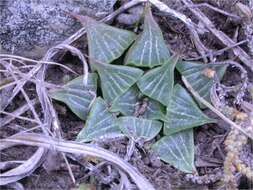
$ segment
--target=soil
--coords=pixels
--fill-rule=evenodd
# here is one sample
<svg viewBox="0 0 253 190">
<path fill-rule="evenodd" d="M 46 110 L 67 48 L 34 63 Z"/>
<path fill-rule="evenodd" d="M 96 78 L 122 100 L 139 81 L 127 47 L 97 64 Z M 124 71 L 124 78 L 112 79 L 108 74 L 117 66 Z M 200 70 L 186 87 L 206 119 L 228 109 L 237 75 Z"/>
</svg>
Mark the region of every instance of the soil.
<svg viewBox="0 0 253 190">
<path fill-rule="evenodd" d="M 67 167 L 61 155 L 52 155 L 54 157 L 34 171 L 33 174 L 19 181 L 25 189 L 37 190 L 42 189 L 62 190 L 75 189 L 82 183 L 92 184 L 90 189 L 107 189 L 106 180 L 102 185 L 104 179 L 99 175 L 95 174 L 87 176 L 89 171 L 86 167 L 90 165 L 95 166 L 99 161 L 91 157 L 89 164 L 81 158 L 67 155 L 69 162 L 77 183 L 74 185 L 68 172 Z M 149 150 L 149 144 L 144 144 L 144 149 L 136 149 L 130 161 L 154 186 L 157 190 L 172 189 L 216 189 L 219 185 L 214 179 L 214 183 L 205 184 L 204 178 L 201 182 L 195 182 L 192 176 L 188 177 L 171 166 L 157 159 Z M 223 164 L 226 153 L 223 142 L 229 130 L 229 126 L 208 110 L 204 110 L 207 115 L 218 120 L 218 124 L 210 124 L 199 127 L 194 130 L 195 148 L 196 159 L 195 164 L 198 170 L 199 175 L 202 176 L 213 174 L 219 177 L 220 173 L 223 169 Z M 169 16 L 163 14 L 155 10 L 156 19 L 158 20 L 164 34 L 165 40 L 169 44 L 172 51 L 179 53 L 186 58 L 191 58 L 198 57 L 199 55 L 189 37 L 189 33 L 184 24 Z M 64 139 L 71 140 L 75 140 L 77 135 L 85 124 L 69 110 L 65 105 L 58 102 L 53 102 L 61 124 Z M 215 23 L 216 27 L 232 37 L 236 28 L 241 27 L 240 23 L 234 21 L 212 10 L 204 8 L 204 13 Z M 0 157 L 1 161 L 14 160 L 26 160 L 35 152 L 36 148 L 19 146 L 4 151 L 0 153 Z M 47 81 L 60 84 L 69 78 L 73 78 L 73 74 L 66 73 L 66 71 L 56 66 L 51 66 L 47 73 Z M 126 153 L 127 139 L 122 139 L 108 142 L 101 142 L 100 146 L 116 153 L 123 158 Z M 232 85 L 240 83 L 240 75 L 237 69 L 229 67 L 223 79 L 223 83 Z M 204 44 L 210 49 L 217 50 L 224 48 L 221 43 L 210 34 L 206 33 L 201 36 Z M 70 67 L 81 75 L 82 70 L 82 66 L 77 59 L 68 54 L 61 58 L 61 62 Z M 18 131 L 6 127 L 0 131 L 0 138 L 5 138 L 16 133 Z M 240 178 L 240 184 L 239 188 L 246 189 L 253 189 L 253 184 L 245 178 Z M 222 9 L 231 13 L 234 11 L 230 1 L 219 1 Z M 23 98 L 15 98 L 12 105 L 8 109 L 9 112 L 22 105 Z M 34 127 L 23 121 L 15 120 L 9 124 L 24 126 L 28 129 Z M 219 60 L 225 60 L 231 58 L 231 53 L 226 52 L 216 58 Z M 165 0 L 168 5 L 175 9 L 179 9 L 181 4 Z M 252 146 L 249 145 L 243 150 L 249 154 L 246 159 L 252 156 Z M 108 175 L 107 167 L 103 167 L 98 171 L 104 176 Z M 183 10 L 185 14 L 195 20 L 194 16 L 190 14 L 188 10 Z M 115 25 L 119 25 L 123 28 L 130 28 L 119 23 L 112 23 Z M 29 97 L 34 97 L 34 90 L 30 90 Z M 34 89 L 34 84 L 29 84 L 26 88 Z M 0 189 L 11 189 L 9 185 Z M 247 51 L 247 45 L 240 45 Z M 50 164 L 55 166 L 50 169 Z M 29 112 L 25 115 L 29 118 Z M 85 46 L 82 51 L 86 51 Z M 214 2 L 212 1 L 202 1 L 205 2 Z"/>
</svg>

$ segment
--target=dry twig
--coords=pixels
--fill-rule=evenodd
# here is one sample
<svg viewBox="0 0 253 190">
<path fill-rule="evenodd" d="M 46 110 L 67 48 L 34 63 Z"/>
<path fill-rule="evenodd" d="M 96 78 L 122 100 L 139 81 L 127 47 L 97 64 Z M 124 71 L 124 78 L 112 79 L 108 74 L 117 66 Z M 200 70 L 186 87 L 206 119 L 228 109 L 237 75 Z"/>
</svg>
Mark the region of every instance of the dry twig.
<svg viewBox="0 0 253 190">
<path fill-rule="evenodd" d="M 222 113 L 213 106 L 199 95 L 192 87 L 185 77 L 183 76 L 182 75 L 182 79 L 184 83 L 187 88 L 197 100 L 198 100 L 212 111 L 218 116 L 222 119 L 232 127 L 236 128 L 238 130 L 242 133 L 249 138 L 253 140 L 253 134 L 249 134 L 249 132 L 244 130 L 243 128 L 232 121 L 228 118 Z"/>
<path fill-rule="evenodd" d="M 234 14 L 230 13 L 218 8 L 207 3 L 198 3 L 200 4 L 195 4 L 189 7 L 191 7 L 191 8 L 206 7 L 215 11 L 226 16 L 239 20 L 241 19 L 240 17 Z M 179 9 L 179 10 L 187 8 L 187 6 L 184 6 Z"/>
<path fill-rule="evenodd" d="M 192 39 L 197 49 L 197 50 L 200 54 L 206 63 L 207 61 L 207 59 L 205 55 L 208 50 L 201 41 L 200 39 L 195 25 L 190 18 L 183 14 L 169 7 L 164 3 L 158 0 L 149 0 L 150 4 L 151 3 L 159 9 L 160 11 L 165 12 L 174 17 L 179 19 L 180 20 L 186 25 L 190 32 L 192 37 Z"/>
<path fill-rule="evenodd" d="M 213 33 L 216 38 L 220 40 L 224 45 L 229 46 L 234 46 L 235 44 L 235 42 L 224 33 L 216 28 L 214 25 L 202 11 L 198 8 L 192 8 L 194 5 L 191 0 L 181 0 L 189 9 L 202 23 L 209 31 Z M 247 66 L 253 71 L 253 61 L 249 55 L 242 49 L 240 47 L 236 46 L 236 47 L 232 49 L 235 55 Z"/>
<path fill-rule="evenodd" d="M 46 149 L 56 150 L 61 152 L 79 154 L 88 155 L 98 157 L 106 160 L 118 166 L 123 170 L 129 174 L 129 175 L 139 188 L 142 189 L 154 190 L 154 187 L 149 183 L 145 177 L 141 174 L 127 162 L 120 158 L 115 154 L 101 148 L 81 143 L 61 140 L 61 139 L 52 138 L 44 135 L 32 134 L 26 133 L 28 134 L 16 135 L 14 137 L 0 140 L 0 150 L 4 148 L 19 144 L 23 144 L 25 145 L 42 147 Z"/>
</svg>

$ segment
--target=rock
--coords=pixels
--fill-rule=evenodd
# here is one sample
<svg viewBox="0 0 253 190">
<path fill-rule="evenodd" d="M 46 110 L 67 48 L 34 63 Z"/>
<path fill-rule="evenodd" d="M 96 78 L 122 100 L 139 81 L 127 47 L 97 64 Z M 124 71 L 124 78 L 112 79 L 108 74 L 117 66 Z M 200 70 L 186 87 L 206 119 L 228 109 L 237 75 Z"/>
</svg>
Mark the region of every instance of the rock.
<svg viewBox="0 0 253 190">
<path fill-rule="evenodd" d="M 75 19 L 69 16 L 66 12 L 71 12 L 91 16 L 97 18 L 101 18 L 108 14 L 113 10 L 113 6 L 116 0 L 17 0 L 0 0 L 0 53 L 8 53 L 12 52 L 17 55 L 21 55 L 25 57 L 36 58 L 41 58 L 50 47 L 55 45 L 67 38 L 81 28 L 81 24 Z"/>
</svg>

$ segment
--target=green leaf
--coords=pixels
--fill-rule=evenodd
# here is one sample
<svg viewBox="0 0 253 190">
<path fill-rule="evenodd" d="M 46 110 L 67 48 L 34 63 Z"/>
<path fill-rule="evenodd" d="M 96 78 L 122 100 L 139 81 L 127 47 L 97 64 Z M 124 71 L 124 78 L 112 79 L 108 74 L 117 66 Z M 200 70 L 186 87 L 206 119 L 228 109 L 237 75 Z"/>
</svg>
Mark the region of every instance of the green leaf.
<svg viewBox="0 0 253 190">
<path fill-rule="evenodd" d="M 181 131 L 181 132 L 173 134 L 173 135 L 163 137 L 152 146 L 152 150 L 160 157 L 160 159 L 170 164 L 180 170 L 186 173 L 195 173 L 196 170 L 194 164 L 194 147 L 193 134 L 193 130 L 191 129 L 189 130 Z"/>
<path fill-rule="evenodd" d="M 147 67 L 151 68 L 158 65 L 161 65 L 167 62 L 170 57 L 170 54 L 163 38 L 162 32 L 152 15 L 151 10 L 149 7 L 145 14 L 144 23 L 144 28 L 143 32 L 139 35 L 137 39 L 128 52 L 125 60 L 125 64 L 129 65 L 133 65 L 141 67 Z"/>
<path fill-rule="evenodd" d="M 133 117 L 119 117 L 117 122 L 122 132 L 129 137 L 133 137 L 135 139 L 143 139 L 146 141 L 148 141 L 152 139 L 158 134 L 162 127 L 162 123 L 158 121 L 152 120 L 144 119 Z"/>
<path fill-rule="evenodd" d="M 191 85 L 195 91 L 197 91 L 200 95 L 202 97 L 206 100 L 211 103 L 210 96 L 210 90 L 211 88 L 214 84 L 214 73 L 216 73 L 220 80 L 221 80 L 226 70 L 227 66 L 216 64 L 206 64 L 194 62 L 179 62 L 176 67 L 179 72 L 184 76 Z M 201 108 L 205 108 L 205 106 L 201 104 L 200 103 Z"/>
<path fill-rule="evenodd" d="M 86 26 L 88 42 L 89 56 L 89 60 L 92 65 L 95 62 L 106 63 L 110 63 L 114 60 L 121 56 L 124 52 L 136 38 L 136 35 L 132 32 L 114 27 L 97 21 L 89 17 L 85 16 L 86 17 L 80 17 L 79 15 L 79 18 L 84 25 Z"/>
<path fill-rule="evenodd" d="M 126 66 L 113 65 L 107 64 L 96 64 L 96 67 L 101 81 L 101 85 L 103 96 L 107 101 L 111 102 L 115 99 L 123 94 L 142 76 L 143 72 L 143 71 L 137 68 L 130 67 Z"/>
<path fill-rule="evenodd" d="M 118 136 L 121 134 L 119 128 L 116 123 L 116 118 L 113 114 L 108 111 L 108 106 L 105 101 L 101 98 L 100 97 L 95 100 L 95 101 L 88 116 L 86 123 L 84 127 L 79 133 L 77 137 L 77 141 L 84 142 L 92 141 L 93 140 L 105 138 L 113 136 L 113 137 Z"/>
<path fill-rule="evenodd" d="M 214 123 L 215 121 L 216 120 L 210 118 L 203 113 L 202 112 L 198 107 L 191 96 L 190 95 L 181 85 L 177 84 L 176 86 L 175 84 L 172 100 L 168 106 L 167 108 L 166 121 L 164 127 L 164 132 L 166 135 L 170 135 L 177 132 L 199 126 L 209 123 Z"/>
<path fill-rule="evenodd" d="M 133 86 L 126 92 L 121 96 L 114 100 L 111 106 L 110 111 L 113 112 L 119 112 L 126 116 L 134 116 L 137 110 L 140 109 L 144 108 L 146 110 L 141 114 L 139 116 L 139 117 L 149 119 L 158 119 L 162 120 L 165 116 L 164 112 L 165 112 L 163 105 L 156 101 L 146 97 L 140 97 L 141 95 L 137 87 Z"/>
<path fill-rule="evenodd" d="M 142 93 L 153 99 L 157 100 L 158 101 L 164 105 L 167 106 L 169 103 L 172 95 L 174 83 L 174 69 L 176 64 L 178 60 L 178 56 L 171 58 L 173 59 L 169 61 L 163 65 L 159 67 L 153 69 L 144 74 L 137 83 L 138 86 Z"/>
<path fill-rule="evenodd" d="M 113 112 L 120 112 L 124 115 L 126 116 L 130 116 L 134 115 L 136 106 L 137 106 L 139 97 L 139 93 L 138 88 L 134 85 L 125 92 L 125 93 L 114 100 L 110 108 L 110 111 Z"/>
<path fill-rule="evenodd" d="M 83 81 L 83 76 L 81 76 L 69 82 L 61 88 L 58 89 L 54 89 L 49 92 L 50 96 L 54 99 L 62 102 L 66 104 L 71 110 L 74 113 L 80 118 L 83 120 L 85 120 L 90 109 L 91 105 L 93 101 L 96 96 L 97 84 L 97 74 L 94 73 L 90 74 L 89 72 L 88 78 L 88 82 L 87 86 L 84 86 Z"/>
<path fill-rule="evenodd" d="M 165 109 L 163 105 L 156 101 L 149 98 L 145 98 L 143 102 L 145 102 L 146 99 L 147 106 L 146 110 L 142 116 L 143 118 L 152 119 L 160 120 L 164 120 L 165 115 L 164 112 L 165 114 Z"/>
</svg>

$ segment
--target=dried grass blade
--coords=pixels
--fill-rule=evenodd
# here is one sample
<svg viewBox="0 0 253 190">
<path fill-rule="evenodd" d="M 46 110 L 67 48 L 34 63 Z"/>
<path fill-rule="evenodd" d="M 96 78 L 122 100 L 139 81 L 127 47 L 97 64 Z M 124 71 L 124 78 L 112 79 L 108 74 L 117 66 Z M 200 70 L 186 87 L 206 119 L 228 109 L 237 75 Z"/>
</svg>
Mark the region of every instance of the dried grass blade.
<svg viewBox="0 0 253 190">
<path fill-rule="evenodd" d="M 31 174 L 40 164 L 42 160 L 41 158 L 45 155 L 46 151 L 44 148 L 40 147 L 34 154 L 32 157 L 31 157 L 25 162 L 19 166 L 15 168 L 1 174 L 0 175 L 0 186 L 15 182 Z M 1 145 L 0 150 L 2 147 Z M 11 146 L 10 144 L 9 146 Z"/>
<path fill-rule="evenodd" d="M 16 135 L 14 135 L 16 136 L 1 140 L 0 141 L 1 144 L 8 143 L 18 143 L 33 146 L 37 146 L 59 151 L 67 153 L 78 154 L 83 154 L 98 157 L 107 160 L 123 169 L 126 173 L 127 172 L 132 179 L 140 189 L 154 190 L 154 188 L 150 182 L 132 166 L 127 162 L 120 158 L 115 154 L 108 151 L 102 148 L 94 146 L 94 145 L 85 144 L 76 142 L 66 141 L 54 138 L 51 138 L 47 136 L 36 134 L 32 134 L 26 133 L 28 134 Z"/>
</svg>

